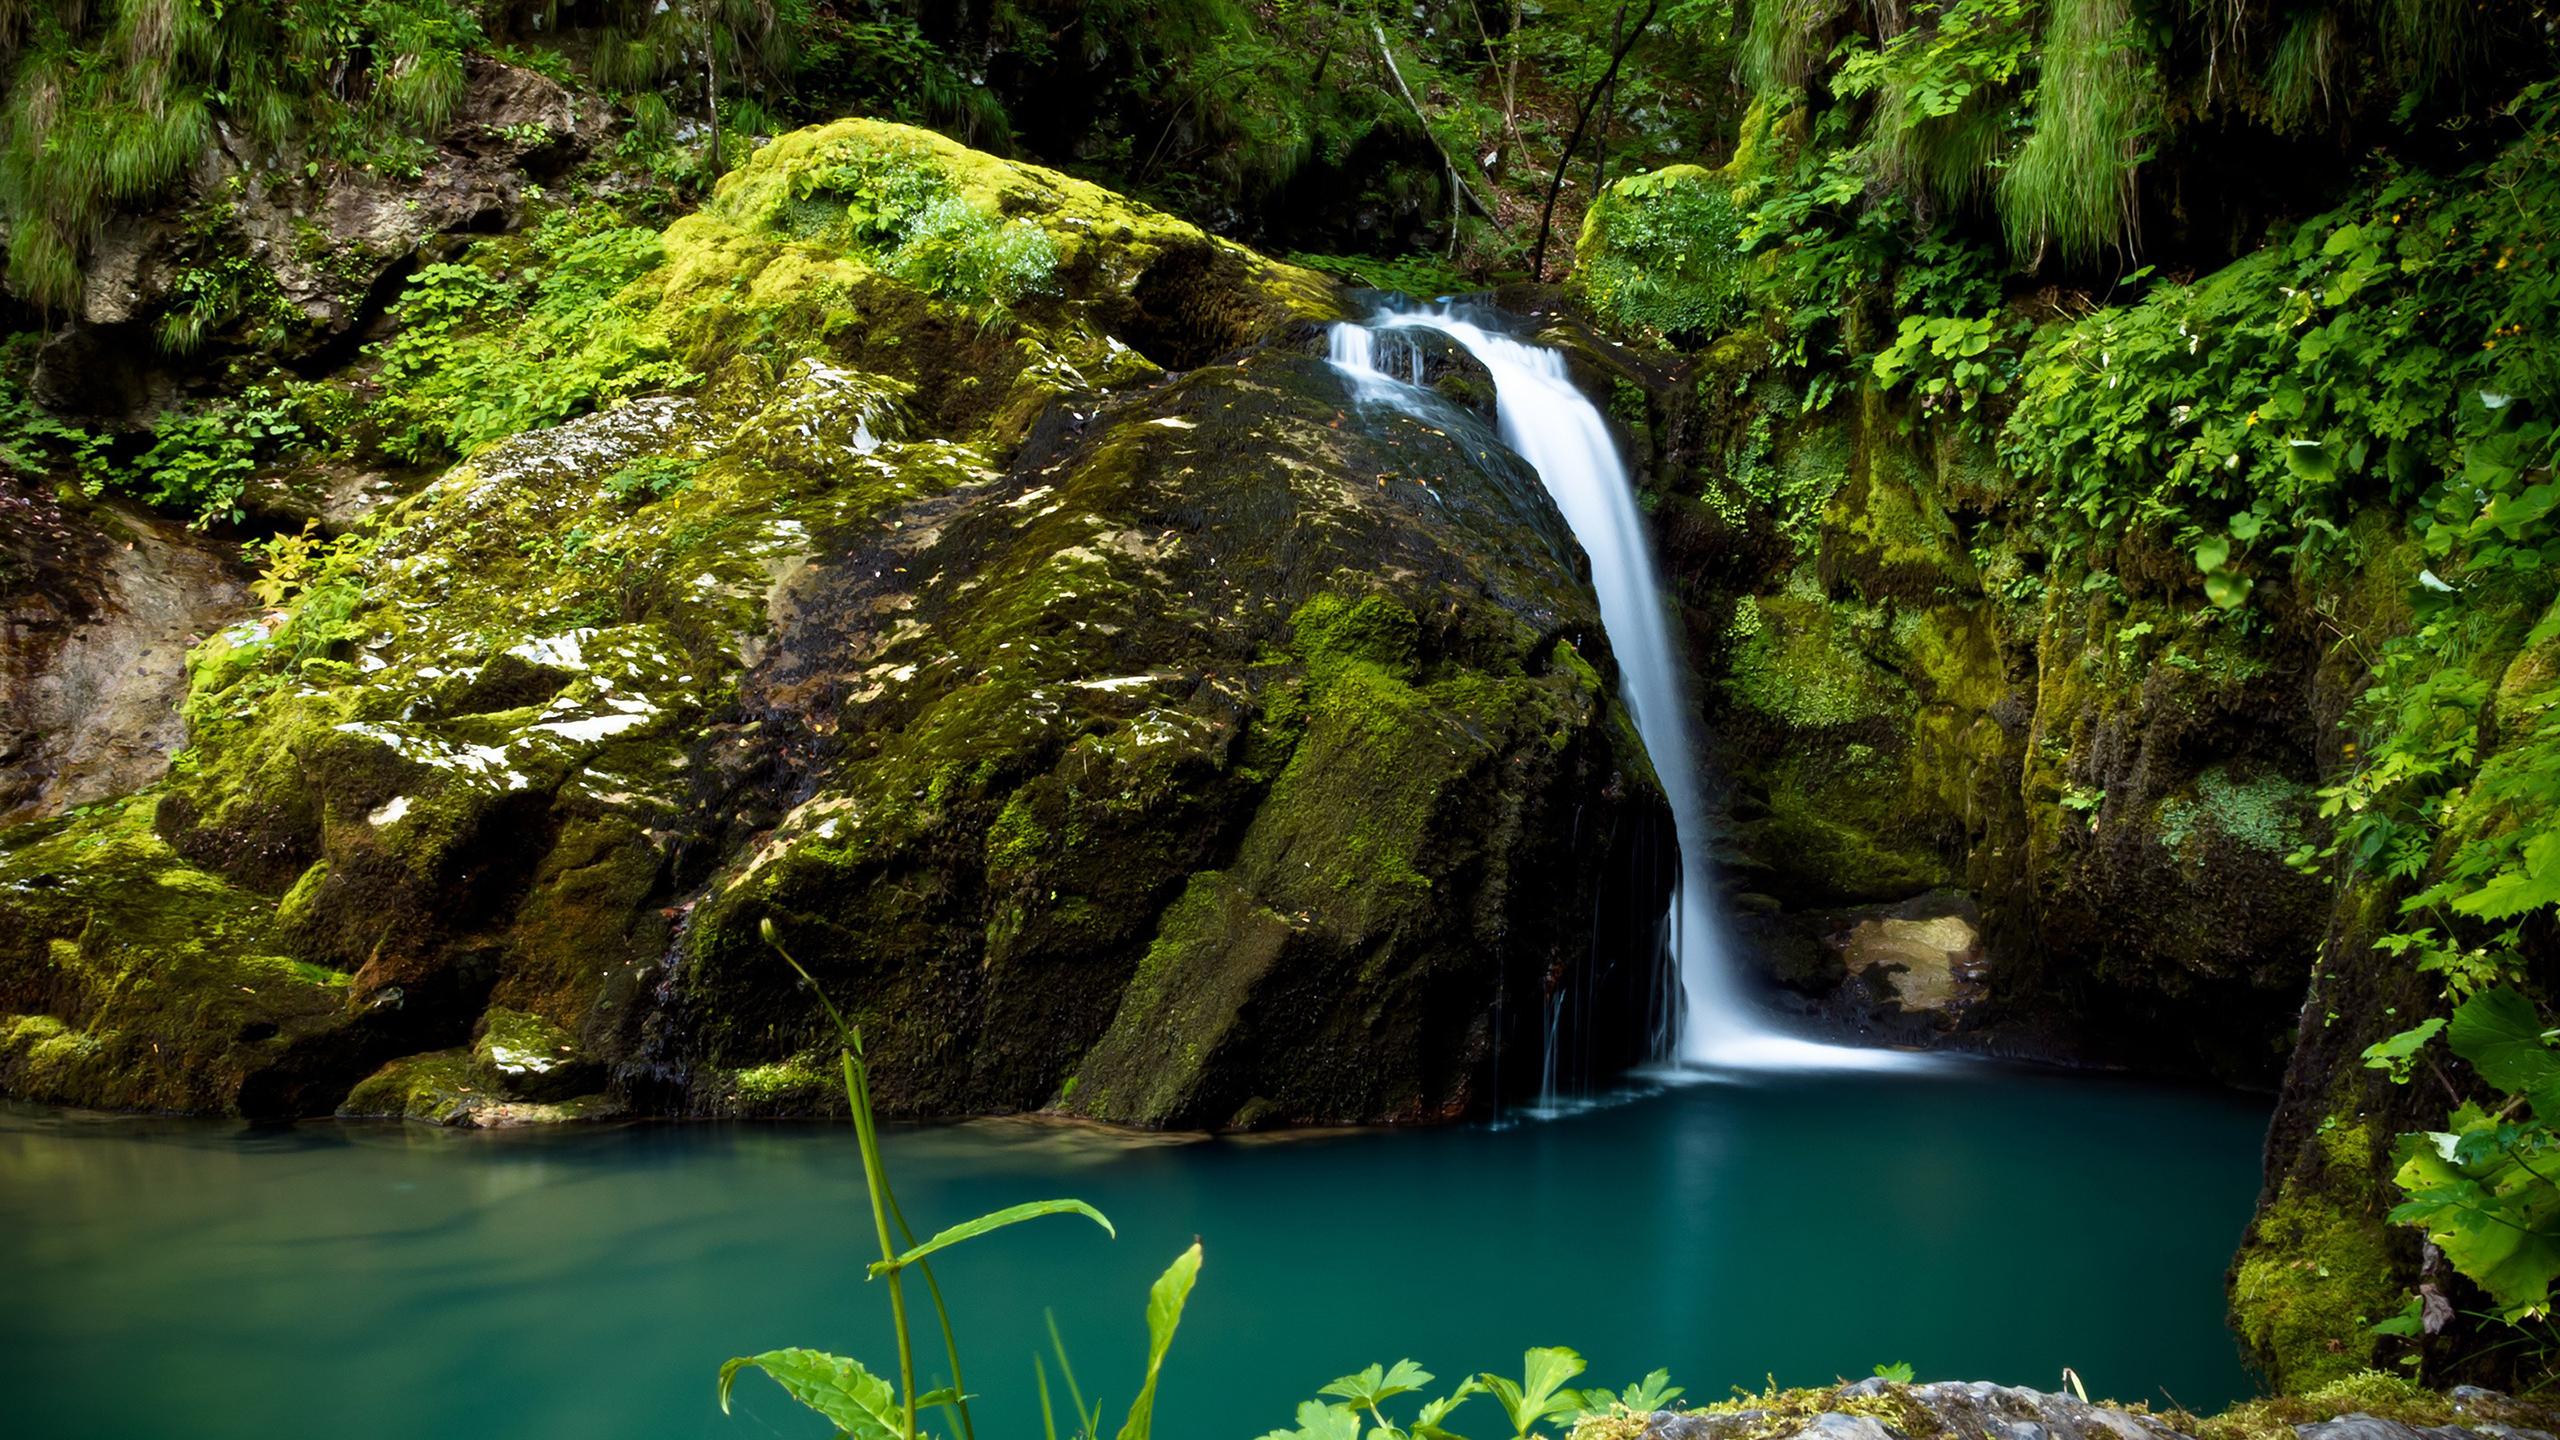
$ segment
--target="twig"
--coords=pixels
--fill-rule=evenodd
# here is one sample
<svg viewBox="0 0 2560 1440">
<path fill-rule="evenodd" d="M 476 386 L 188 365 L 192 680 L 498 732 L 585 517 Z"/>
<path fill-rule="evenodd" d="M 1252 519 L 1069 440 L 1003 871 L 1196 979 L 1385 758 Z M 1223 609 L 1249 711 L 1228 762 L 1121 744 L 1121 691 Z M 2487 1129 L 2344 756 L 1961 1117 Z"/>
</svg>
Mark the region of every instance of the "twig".
<svg viewBox="0 0 2560 1440">
<path fill-rule="evenodd" d="M 1425 135 L 1442 159 L 1454 191 L 1500 228 L 1500 219 L 1491 206 L 1475 193 L 1462 174 L 1455 159 L 1430 127 L 1429 118 L 1403 77 L 1393 55 L 1382 25 L 1372 22 L 1372 34 L 1388 73 L 1400 95 L 1414 114 Z"/>
<path fill-rule="evenodd" d="M 1584 131 L 1605 87 L 1613 82 L 1623 61 L 1638 39 L 1646 33 L 1659 5 L 1659 0 L 1648 0 L 1647 9 L 1632 28 L 1623 36 L 1599 82 L 1587 93 L 1572 129 L 1562 148 L 1542 206 L 1538 230 L 1531 257 L 1531 271 L 1534 278 L 1544 280 L 1543 262 L 1555 205 L 1563 182 Z"/>
</svg>

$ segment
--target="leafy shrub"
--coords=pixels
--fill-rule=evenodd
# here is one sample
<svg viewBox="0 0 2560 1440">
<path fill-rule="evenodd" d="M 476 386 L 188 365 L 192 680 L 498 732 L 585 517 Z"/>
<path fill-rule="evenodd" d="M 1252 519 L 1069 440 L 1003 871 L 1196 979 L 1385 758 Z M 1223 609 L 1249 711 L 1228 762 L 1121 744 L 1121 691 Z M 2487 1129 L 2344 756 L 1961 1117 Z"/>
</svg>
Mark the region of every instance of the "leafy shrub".
<svg viewBox="0 0 2560 1440">
<path fill-rule="evenodd" d="M 2440 986 L 2442 1013 L 2407 1015 L 2365 1058 L 2394 1081 L 2436 1071 L 2435 1046 L 2448 1046 L 2491 1098 L 2461 1100 L 2442 1129 L 2400 1137 L 2398 1222 L 2417 1226 L 2513 1320 L 2549 1314 L 2560 1265 L 2560 1068 L 2536 961 L 2560 901 L 2560 688 L 2548 658 L 2560 640 L 2560 478 L 2560 353 L 2560 175 L 2547 158 L 2560 137 L 2560 85 L 2543 82 L 2505 108 L 2518 136 L 2487 161 L 2451 178 L 2387 167 L 2357 202 L 2303 224 L 2225 270 L 2058 328 L 2032 348 L 2002 448 L 2011 465 L 2041 483 L 2047 520 L 2068 544 L 2138 525 L 2190 549 L 2207 599 L 2229 609 L 2249 604 L 2254 572 L 2320 579 L 2387 563 L 2407 603 L 2407 625 L 2373 649 L 2371 678 L 2350 715 L 2346 767 L 2318 794 L 2331 836 L 2294 854 L 2297 865 L 2376 889 L 2375 912 L 2402 925 L 2371 943 Z M 2367 554 L 2356 518 L 2378 508 L 2402 515 L 2416 542 L 2405 555 Z"/>
<path fill-rule="evenodd" d="M 288 397 L 264 385 L 250 387 L 234 399 L 200 409 L 163 414 L 156 424 L 152 446 L 117 477 L 150 504 L 194 517 L 199 526 L 217 519 L 238 522 L 244 515 L 240 502 L 260 463 L 278 458 L 297 447 L 306 436 Z M 103 476 L 86 482 L 92 495 L 103 489 Z"/>
<path fill-rule="evenodd" d="M 1059 256 L 1047 232 L 1026 219 L 1000 220 L 969 201 L 927 154 L 905 149 L 878 150 L 846 143 L 822 164 L 795 178 L 791 200 L 801 230 L 838 232 L 885 272 L 956 304 L 1002 308 L 1034 295 L 1051 293 Z"/>
<path fill-rule="evenodd" d="M 1676 166 L 1617 180 L 1589 210 L 1579 245 L 1575 280 L 1594 306 L 1622 328 L 1693 344 L 1711 337 L 1739 318 L 1746 298 L 1740 243 L 1740 217 L 1729 189 L 1713 175 L 1695 166 Z"/>
<path fill-rule="evenodd" d="M 1388 1367 L 1373 1363 L 1357 1374 L 1340 1377 L 1319 1389 L 1319 1397 L 1298 1406 L 1295 1428 L 1271 1431 L 1261 1440 L 1361 1440 L 1364 1415 L 1368 1421 L 1367 1440 L 1461 1440 L 1445 1423 L 1465 1402 L 1479 1395 L 1491 1396 L 1513 1428 L 1514 1440 L 1526 1440 L 1546 1426 L 1567 1433 L 1585 1416 L 1646 1415 L 1666 1407 L 1686 1391 L 1669 1383 L 1668 1371 L 1658 1370 L 1620 1391 L 1572 1388 L 1569 1383 L 1586 1368 L 1582 1356 L 1567 1347 L 1541 1347 L 1525 1351 L 1520 1379 L 1488 1372 L 1466 1377 L 1448 1394 L 1421 1404 L 1410 1423 L 1400 1424 L 1384 1408 L 1391 1401 L 1421 1393 L 1435 1378 L 1409 1358 Z"/>
<path fill-rule="evenodd" d="M 623 503 L 644 503 L 671 495 L 690 485 L 699 463 L 662 455 L 650 455 L 631 462 L 605 478 L 603 487 L 609 496 Z"/>
</svg>

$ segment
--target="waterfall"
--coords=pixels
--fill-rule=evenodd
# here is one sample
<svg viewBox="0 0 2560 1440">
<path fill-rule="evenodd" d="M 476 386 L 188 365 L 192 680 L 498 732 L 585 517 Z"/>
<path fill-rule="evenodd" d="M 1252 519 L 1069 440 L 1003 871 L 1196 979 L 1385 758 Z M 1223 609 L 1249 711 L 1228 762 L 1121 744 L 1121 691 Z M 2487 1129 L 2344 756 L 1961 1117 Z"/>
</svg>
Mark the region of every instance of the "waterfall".
<svg viewBox="0 0 2560 1440">
<path fill-rule="evenodd" d="M 1599 410 L 1570 382 L 1561 353 L 1509 339 L 1437 309 L 1384 312 L 1367 325 L 1339 324 L 1330 332 L 1330 359 L 1346 376 L 1357 400 L 1397 400 L 1421 380 L 1420 351 L 1391 332 L 1420 327 L 1442 332 L 1487 367 L 1495 386 L 1501 437 L 1532 466 L 1590 559 L 1603 625 L 1620 670 L 1620 698 L 1644 742 L 1672 812 L 1681 861 L 1666 928 L 1681 1001 L 1675 1043 L 1660 1046 L 1662 1059 L 1714 1069 L 1893 1069 L 1918 1060 L 1904 1053 L 1825 1044 L 1788 1035 L 1746 995 L 1720 916 L 1708 853 L 1710 839 L 1679 650 L 1630 479 Z M 1400 361 L 1406 377 L 1393 375 L 1380 360 Z"/>
</svg>

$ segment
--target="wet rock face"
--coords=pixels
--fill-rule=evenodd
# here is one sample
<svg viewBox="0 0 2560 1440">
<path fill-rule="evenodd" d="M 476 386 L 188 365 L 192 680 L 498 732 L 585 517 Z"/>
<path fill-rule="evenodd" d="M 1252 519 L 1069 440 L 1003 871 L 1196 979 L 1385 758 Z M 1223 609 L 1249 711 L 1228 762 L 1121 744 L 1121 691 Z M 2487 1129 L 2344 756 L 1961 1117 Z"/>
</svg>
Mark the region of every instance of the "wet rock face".
<svg viewBox="0 0 2560 1440">
<path fill-rule="evenodd" d="M 1963 1032 L 1992 995 L 1980 908 L 1962 891 L 1937 890 L 1894 903 L 1788 915 L 1768 896 L 1746 896 L 1735 924 L 1746 954 L 1805 1011 L 1831 1028 L 1889 1044 L 1931 1045 Z"/>
<path fill-rule="evenodd" d="M 330 165 L 314 176 L 268 163 L 228 136 L 206 155 L 180 199 L 164 210 L 109 229 L 89 259 L 80 311 L 41 349 L 32 382 L 34 398 L 58 414 L 109 420 L 139 419 L 175 396 L 152 336 L 154 324 L 179 296 L 190 267 L 210 258 L 245 255 L 258 269 L 250 288 L 258 323 L 283 318 L 280 328 L 207 338 L 272 350 L 280 359 L 298 359 L 354 342 L 357 329 L 374 318 L 421 251 L 445 236 L 510 229 L 521 212 L 527 185 L 560 173 L 600 137 L 603 116 L 595 106 L 582 111 L 566 89 L 535 72 L 474 57 L 452 122 L 415 178 Z"/>
<path fill-rule="evenodd" d="M 1083 416 L 1053 452 L 1029 449 L 1003 477 L 905 511 L 790 578 L 767 658 L 743 678 L 741 716 L 696 753 L 728 863 L 691 919 L 673 1049 L 727 1070 L 782 1059 L 818 1041 L 804 999 L 754 937 L 758 920 L 775 916 L 800 959 L 890 1043 L 876 1085 L 901 1108 L 954 1112 L 1057 1104 L 1097 1118 L 1167 1125 L 1415 1119 L 1460 1113 L 1534 1081 L 1492 1071 L 1496 1043 L 1534 1062 L 1533 1016 L 1556 976 L 1581 969 L 1602 900 L 1645 916 L 1651 875 L 1616 894 L 1657 803 L 1623 767 L 1600 665 L 1608 662 L 1577 550 L 1528 470 L 1459 412 L 1359 413 L 1322 363 L 1269 352 Z M 1633 925 L 1627 927 L 1622 1034 L 1641 1035 Z"/>
<path fill-rule="evenodd" d="M 1650 456 L 1656 534 L 1680 588 L 1722 814 L 1722 862 L 1765 968 L 1852 1030 L 1882 1038 L 2274 1081 L 2328 913 L 2324 884 L 2285 862 L 2320 829 L 2311 784 L 2329 719 L 2307 605 L 2269 592 L 2264 631 L 2242 634 L 2204 602 L 2187 557 L 2122 546 L 2047 556 L 1988 444 L 1912 423 L 1881 397 L 1807 412 L 1749 335 L 1736 335 L 1666 375 L 1629 359 L 1618 366 L 1637 393 L 1620 418 Z M 1979 905 L 1979 949 L 1957 1003 L 1846 980 L 1837 963 L 1841 917 L 1952 889 Z"/>
<path fill-rule="evenodd" d="M 295 1114 L 350 1110 L 492 1124 L 599 1113 L 622 1096 L 653 1110 L 799 1114 L 840 1105 L 821 1008 L 758 936 L 766 919 L 864 1032 L 883 1106 L 915 1114 L 1051 1108 L 1152 1126 L 1421 1119 L 1459 1114 L 1532 1089 L 1553 997 L 1569 995 L 1584 1062 L 1631 1060 L 1667 876 L 1662 805 L 1622 715 L 1582 558 L 1533 476 L 1463 409 L 1361 413 L 1334 371 L 1288 341 L 1333 303 L 1323 283 L 1082 184 L 898 127 L 846 121 L 772 142 L 664 238 L 666 262 L 623 293 L 642 346 L 706 380 L 493 445 L 384 510 L 284 609 L 223 628 L 192 655 L 188 765 L 157 794 L 1 847 L 0 994 L 0 1086 L 57 1100 Z M 1043 234 L 1055 283 L 1000 312 L 919 291 L 843 223 L 842 176 L 883 153 L 940 171 L 957 200 Z"/>
<path fill-rule="evenodd" d="M 178 706 L 186 691 L 186 652 L 192 644 L 248 608 L 235 551 L 167 521 L 133 511 L 71 509 L 17 482 L 0 480 L 0 823 L 38 818 L 131 791 L 158 779 L 186 735 Z"/>
</svg>

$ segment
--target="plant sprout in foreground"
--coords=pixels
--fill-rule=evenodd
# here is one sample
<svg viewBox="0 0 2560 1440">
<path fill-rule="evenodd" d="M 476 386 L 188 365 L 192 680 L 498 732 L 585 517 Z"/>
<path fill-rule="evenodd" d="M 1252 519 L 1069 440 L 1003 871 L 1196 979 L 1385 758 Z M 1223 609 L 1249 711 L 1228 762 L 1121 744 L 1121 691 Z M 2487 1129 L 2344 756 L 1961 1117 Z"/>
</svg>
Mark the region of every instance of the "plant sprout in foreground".
<svg viewBox="0 0 2560 1440">
<path fill-rule="evenodd" d="M 811 1349 L 787 1348 L 730 1359 L 718 1371 L 718 1395 L 725 1414 L 736 1377 L 743 1369 L 758 1368 L 851 1440 L 915 1440 L 919 1411 L 943 1409 L 957 1440 L 975 1440 L 952 1321 L 927 1256 L 998 1229 L 1048 1215 L 1082 1215 L 1116 1236 L 1108 1219 L 1080 1199 L 1052 1199 L 1015 1205 L 959 1223 L 918 1242 L 892 1191 L 885 1171 L 859 1030 L 846 1022 L 806 970 L 784 949 L 770 918 L 761 925 L 762 939 L 814 990 L 842 1039 L 841 1068 L 882 1258 L 868 1265 L 869 1278 L 884 1280 L 898 1352 L 897 1386 L 854 1359 Z M 1202 1247 L 1195 1239 L 1150 1288 L 1147 1316 L 1150 1342 L 1144 1380 L 1115 1440 L 1149 1440 L 1158 1375 L 1202 1261 Z M 921 1275 L 937 1319 L 951 1375 L 950 1385 L 921 1394 L 916 1391 L 914 1353 L 903 1283 L 910 1267 Z M 1083 1440 L 1098 1440 L 1099 1407 L 1086 1408 L 1052 1321 L 1051 1330 Z M 1044 1369 L 1037 1371 L 1049 1440 L 1057 1440 Z"/>
</svg>

